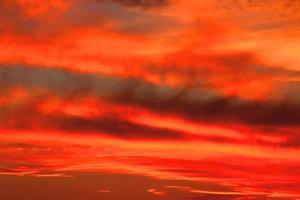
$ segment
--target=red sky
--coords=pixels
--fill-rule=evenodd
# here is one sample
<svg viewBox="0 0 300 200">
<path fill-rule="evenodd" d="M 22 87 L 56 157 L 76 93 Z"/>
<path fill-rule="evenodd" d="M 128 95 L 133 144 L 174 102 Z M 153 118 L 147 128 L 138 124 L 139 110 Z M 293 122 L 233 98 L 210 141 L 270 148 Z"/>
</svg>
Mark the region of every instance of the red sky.
<svg viewBox="0 0 300 200">
<path fill-rule="evenodd" d="M 10 200 L 25 199 L 36 200 L 40 199 L 85 200 L 101 199 L 114 200 L 124 199 L 161 200 L 295 200 L 300 199 L 300 62 L 299 58 L 300 46 L 300 1 L 296 0 L 56 0 L 49 1 L 36 0 L 0 0 L 0 194 L 0 199 Z"/>
</svg>

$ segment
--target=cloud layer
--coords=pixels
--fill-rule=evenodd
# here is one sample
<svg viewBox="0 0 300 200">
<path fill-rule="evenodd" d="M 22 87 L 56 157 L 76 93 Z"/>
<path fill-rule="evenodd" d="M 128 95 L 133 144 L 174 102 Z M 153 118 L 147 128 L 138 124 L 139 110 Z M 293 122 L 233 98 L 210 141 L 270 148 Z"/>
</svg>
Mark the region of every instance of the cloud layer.
<svg viewBox="0 0 300 200">
<path fill-rule="evenodd" d="M 84 196 L 89 199 L 104 198 L 114 200 L 125 196 L 132 199 L 132 190 L 129 186 L 120 192 L 114 182 L 129 182 L 134 188 L 143 176 L 150 177 L 137 190 L 144 200 L 157 199 L 282 199 L 291 200 L 299 198 L 300 111 L 299 34 L 300 27 L 299 2 L 287 0 L 269 1 L 224 0 L 220 1 L 170 0 L 161 1 L 153 0 L 55 0 L 48 2 L 37 0 L 2 0 L 0 4 L 0 125 L 0 176 L 16 184 L 25 182 L 39 185 L 39 178 L 45 178 L 45 182 L 51 185 L 50 177 L 61 181 L 58 190 L 68 190 L 79 185 L 70 186 L 66 178 L 79 181 L 80 177 L 89 177 L 88 172 L 98 177 L 105 172 L 111 175 L 104 180 L 108 185 L 92 182 L 89 189 L 78 189 L 78 198 Z M 39 188 L 38 195 L 28 196 L 31 200 L 40 199 L 39 193 L 48 194 L 51 189 Z M 9 192 L 1 198 L 11 199 L 20 198 Z M 130 174 L 123 178 L 120 173 Z M 75 199 L 72 195 L 65 198 Z"/>
</svg>

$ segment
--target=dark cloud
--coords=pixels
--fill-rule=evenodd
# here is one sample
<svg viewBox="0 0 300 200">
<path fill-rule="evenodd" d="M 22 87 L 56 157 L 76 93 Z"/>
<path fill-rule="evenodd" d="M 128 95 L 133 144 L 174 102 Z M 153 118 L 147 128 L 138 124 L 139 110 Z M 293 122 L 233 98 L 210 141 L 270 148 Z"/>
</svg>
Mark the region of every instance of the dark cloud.
<svg viewBox="0 0 300 200">
<path fill-rule="evenodd" d="M 28 104 L 24 104 L 16 108 L 10 109 L 9 106 L 0 106 L 1 123 L 0 128 L 22 130 L 43 130 L 68 133 L 73 134 L 81 134 L 85 135 L 92 134 L 97 135 L 101 134 L 124 139 L 135 139 L 140 140 L 144 139 L 149 140 L 179 140 L 186 141 L 191 140 L 206 141 L 218 143 L 236 143 L 241 141 L 221 136 L 217 136 L 197 135 L 182 131 L 178 131 L 167 128 L 158 128 L 154 126 L 141 124 L 126 120 L 126 115 L 121 118 L 114 113 L 108 113 L 104 116 L 83 117 L 70 115 L 58 112 L 53 114 L 47 114 L 41 113 L 36 109 L 40 105 Z M 32 147 L 21 144 L 2 144 L 7 148 L 16 148 L 29 149 Z M 47 148 L 39 148 L 39 151 L 47 151 Z M 95 105 L 94 110 L 99 109 Z M 47 96 L 43 96 L 43 98 L 47 98 Z M 38 149 L 35 145 L 34 149 Z M 271 143 L 267 145 L 273 145 Z M 101 106 L 106 106 L 102 104 Z"/>
<path fill-rule="evenodd" d="M 41 96 L 31 102 L 27 102 L 19 105 L 0 105 L 0 127 L 5 129 L 36 130 L 61 131 L 76 134 L 101 134 L 126 139 L 142 139 L 165 140 L 176 140 L 185 138 L 184 133 L 164 128 L 157 128 L 128 121 L 128 120 L 119 118 L 113 114 L 107 113 L 107 116 L 94 116 L 89 118 L 70 115 L 58 112 L 50 114 L 41 113 L 38 108 L 42 99 L 48 97 L 46 94 L 45 96 Z M 23 144 L 3 144 L 7 149 L 8 147 L 15 148 L 30 148 L 32 147 L 23 146 Z M 39 151 L 43 151 L 48 149 L 39 148 Z"/>
<path fill-rule="evenodd" d="M 270 126 L 279 126 L 300 125 L 300 105 L 292 105 L 287 102 L 271 104 L 262 102 L 244 102 L 237 98 L 225 97 L 217 99 L 213 99 L 202 102 L 190 102 L 186 100 L 186 92 L 167 101 L 158 102 L 152 99 L 145 99 L 141 100 L 134 98 L 128 93 L 112 98 L 120 103 L 136 105 L 161 112 L 170 113 L 180 115 L 195 121 L 201 121 L 216 122 L 220 123 L 225 122 L 233 123 L 238 122 L 255 125 Z"/>
<path fill-rule="evenodd" d="M 158 128 L 154 126 L 141 124 L 126 120 L 126 114 L 120 117 L 120 113 L 108 112 L 103 116 L 96 116 L 86 117 L 78 116 L 57 111 L 53 112 L 50 114 L 41 113 L 38 108 L 43 101 L 40 99 L 46 99 L 50 96 L 44 95 L 38 97 L 38 99 L 31 102 L 18 105 L 4 105 L 0 106 L 0 122 L 1 120 L 0 128 L 8 129 L 27 130 L 36 130 L 34 131 L 44 130 L 56 132 L 62 132 L 67 134 L 98 135 L 106 135 L 123 139 L 152 140 L 178 140 L 187 141 L 191 140 L 196 141 L 205 141 L 217 143 L 247 143 L 245 141 L 233 138 L 223 137 L 225 136 L 204 135 L 182 131 L 178 131 L 167 128 Z M 258 138 L 251 140 L 264 145 L 273 146 L 274 142 L 267 142 Z M 106 105 L 103 101 L 97 105 L 93 105 L 93 109 L 97 110 Z M 291 143 L 283 142 L 282 146 L 287 147 L 291 147 Z M 48 149 L 39 148 L 39 151 L 47 151 Z M 9 144 L 5 147 L 9 148 L 13 144 Z M 295 134 L 288 134 L 292 137 L 295 137 Z M 293 141 L 294 146 L 299 145 Z M 25 146 L 23 148 L 30 148 Z"/>
<path fill-rule="evenodd" d="M 113 118 L 86 119 L 81 117 L 72 117 L 58 117 L 58 125 L 60 130 L 64 130 L 68 131 L 79 132 L 80 134 L 85 133 L 99 133 L 108 134 L 116 137 L 136 139 L 182 139 L 183 135 L 179 132 L 161 128 L 154 128 L 150 126 L 137 124 L 123 120 L 119 119 Z M 48 120 L 53 121 L 51 118 Z"/>
<path fill-rule="evenodd" d="M 289 139 L 281 144 L 281 146 L 286 147 L 294 148 L 295 147 L 300 147 L 300 135 L 298 134 L 293 134 Z"/>
<path fill-rule="evenodd" d="M 227 97 L 206 89 L 184 87 L 173 88 L 161 85 L 159 86 L 137 79 L 116 78 L 100 75 L 74 73 L 55 69 L 32 68 L 18 66 L 14 67 L 4 67 L 0 68 L 0 84 L 3 91 L 16 87 L 24 87 L 32 91 L 46 90 L 63 98 L 74 98 L 86 95 L 90 95 L 119 104 L 135 106 L 161 113 L 178 115 L 185 118 L 195 121 L 202 121 L 218 123 L 240 123 L 264 126 L 296 126 L 300 125 L 300 107 L 299 103 L 292 102 L 288 97 L 279 102 L 265 101 L 249 101 L 236 97 Z"/>
<path fill-rule="evenodd" d="M 88 0 L 90 1 L 72 0 L 70 1 L 70 5 L 66 10 L 61 10 L 57 8 L 50 3 L 43 5 L 47 8 L 42 13 L 35 15 L 28 14 L 28 9 L 34 9 L 34 6 L 37 6 L 36 10 L 38 10 L 38 6 L 32 3 L 22 5 L 15 1 L 9 1 L 5 0 L 0 2 L 0 33 L 11 33 L 28 36 L 35 36 L 35 38 L 33 39 L 59 37 L 63 32 L 63 35 L 72 31 L 83 29 L 88 27 L 97 29 L 102 28 L 114 32 L 132 34 L 145 34 L 149 33 L 160 32 L 169 28 L 174 28 L 178 26 L 178 23 L 173 19 L 155 14 L 150 13 L 140 9 L 130 10 L 122 5 L 131 6 L 141 6 L 147 8 L 151 8 L 163 5 L 167 2 L 163 1 L 107 1 L 109 0 L 98 1 Z"/>
</svg>

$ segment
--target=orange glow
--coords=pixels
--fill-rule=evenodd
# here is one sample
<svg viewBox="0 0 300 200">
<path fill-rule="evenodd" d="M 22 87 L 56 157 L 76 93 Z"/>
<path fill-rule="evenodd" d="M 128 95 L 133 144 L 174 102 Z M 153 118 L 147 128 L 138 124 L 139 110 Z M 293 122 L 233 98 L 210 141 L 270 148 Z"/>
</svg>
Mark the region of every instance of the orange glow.
<svg viewBox="0 0 300 200">
<path fill-rule="evenodd" d="M 42 198 L 71 200 L 84 199 L 103 199 L 108 200 L 131 199 L 151 200 L 166 199 L 178 200 L 195 199 L 223 199 L 242 200 L 246 199 L 295 200 L 300 199 L 300 111 L 299 89 L 300 85 L 299 62 L 300 42 L 300 1 L 284 0 L 271 1 L 225 0 L 54 0 L 50 1 L 34 0 L 0 0 L 0 186 L 0 199 L 12 200 L 23 199 L 37 200 Z M 65 196 L 59 197 L 54 191 Z"/>
</svg>

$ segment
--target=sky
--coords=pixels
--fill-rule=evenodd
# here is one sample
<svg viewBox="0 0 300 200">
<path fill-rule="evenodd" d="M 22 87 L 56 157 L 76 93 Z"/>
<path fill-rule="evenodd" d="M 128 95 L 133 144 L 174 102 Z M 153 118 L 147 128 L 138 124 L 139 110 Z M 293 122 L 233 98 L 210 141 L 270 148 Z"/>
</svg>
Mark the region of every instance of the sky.
<svg viewBox="0 0 300 200">
<path fill-rule="evenodd" d="M 300 0 L 51 0 L 0 0 L 0 199 L 7 200 L 27 199 L 34 200 L 83 200 L 123 200 L 300 200 L 300 37 Z"/>
</svg>

